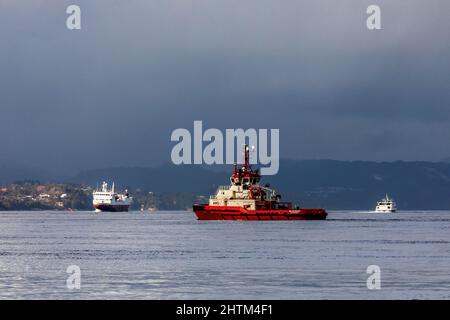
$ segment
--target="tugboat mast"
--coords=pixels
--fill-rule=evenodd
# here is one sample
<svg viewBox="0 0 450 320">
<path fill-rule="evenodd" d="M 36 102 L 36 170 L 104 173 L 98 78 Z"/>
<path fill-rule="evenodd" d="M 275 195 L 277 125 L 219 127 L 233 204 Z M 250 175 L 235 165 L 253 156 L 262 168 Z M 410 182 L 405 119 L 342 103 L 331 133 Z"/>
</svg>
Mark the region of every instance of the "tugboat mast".
<svg viewBox="0 0 450 320">
<path fill-rule="evenodd" d="M 244 148 L 244 167 L 246 171 L 249 171 L 250 169 L 250 156 L 249 145 L 246 144 Z"/>
</svg>

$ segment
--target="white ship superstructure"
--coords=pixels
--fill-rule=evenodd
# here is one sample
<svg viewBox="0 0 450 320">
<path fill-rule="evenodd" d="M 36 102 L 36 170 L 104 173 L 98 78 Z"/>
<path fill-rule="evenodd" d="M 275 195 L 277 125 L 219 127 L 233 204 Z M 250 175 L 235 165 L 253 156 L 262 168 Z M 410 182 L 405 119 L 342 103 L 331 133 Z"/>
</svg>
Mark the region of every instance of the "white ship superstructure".
<svg viewBox="0 0 450 320">
<path fill-rule="evenodd" d="M 377 205 L 375 211 L 379 213 L 391 213 L 396 211 L 396 205 L 395 201 L 386 194 L 385 198 L 384 198 L 380 201 L 377 202 Z"/>
<path fill-rule="evenodd" d="M 130 197 L 128 192 L 129 191 L 125 190 L 125 194 L 120 194 L 115 192 L 114 182 L 111 189 L 108 189 L 108 184 L 105 182 L 103 182 L 101 188 L 97 189 L 93 192 L 93 205 L 96 211 L 106 211 L 113 212 L 128 211 L 129 207 L 132 202 L 132 197 Z"/>
</svg>

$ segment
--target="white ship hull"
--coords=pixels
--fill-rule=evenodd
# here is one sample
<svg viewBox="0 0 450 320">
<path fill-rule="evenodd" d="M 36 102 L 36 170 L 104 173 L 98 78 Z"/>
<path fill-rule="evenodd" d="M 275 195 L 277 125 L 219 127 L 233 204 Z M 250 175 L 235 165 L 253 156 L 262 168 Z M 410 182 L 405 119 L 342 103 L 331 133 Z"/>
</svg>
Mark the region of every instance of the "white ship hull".
<svg viewBox="0 0 450 320">
<path fill-rule="evenodd" d="M 375 212 L 380 213 L 392 213 L 396 212 L 396 209 L 379 208 L 378 209 L 378 206 L 375 210 Z"/>
<path fill-rule="evenodd" d="M 94 207 L 96 212 L 127 212 L 129 208 L 130 205 L 120 204 L 121 205 L 103 204 L 95 204 Z"/>
</svg>

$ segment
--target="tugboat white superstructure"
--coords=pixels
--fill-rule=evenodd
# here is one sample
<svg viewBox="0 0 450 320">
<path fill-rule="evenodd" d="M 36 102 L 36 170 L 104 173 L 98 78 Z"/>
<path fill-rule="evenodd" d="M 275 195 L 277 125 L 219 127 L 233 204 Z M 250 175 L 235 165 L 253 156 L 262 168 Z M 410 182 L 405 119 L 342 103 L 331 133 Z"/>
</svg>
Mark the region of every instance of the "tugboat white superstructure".
<svg viewBox="0 0 450 320">
<path fill-rule="evenodd" d="M 125 194 L 119 194 L 115 192 L 114 187 L 114 182 L 111 189 L 108 189 L 108 184 L 104 181 L 100 189 L 96 189 L 93 193 L 93 206 L 97 212 L 103 211 L 112 212 L 121 212 L 128 211 L 129 207 L 132 202 L 132 197 L 130 197 L 128 192 L 129 191 L 125 190 Z"/>
<path fill-rule="evenodd" d="M 395 201 L 386 194 L 385 198 L 384 198 L 380 201 L 378 201 L 376 207 L 375 212 L 380 213 L 391 213 L 396 211 L 396 205 Z"/>
</svg>

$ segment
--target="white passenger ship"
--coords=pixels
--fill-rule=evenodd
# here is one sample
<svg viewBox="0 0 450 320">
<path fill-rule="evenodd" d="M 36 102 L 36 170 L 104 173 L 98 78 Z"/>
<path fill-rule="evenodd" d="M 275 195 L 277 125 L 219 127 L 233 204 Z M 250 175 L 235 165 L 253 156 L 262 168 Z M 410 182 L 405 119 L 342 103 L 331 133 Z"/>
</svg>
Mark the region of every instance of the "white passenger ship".
<svg viewBox="0 0 450 320">
<path fill-rule="evenodd" d="M 380 201 L 378 201 L 376 207 L 375 212 L 380 213 L 391 213 L 396 211 L 396 205 L 395 201 L 386 194 L 385 198 L 384 198 Z"/>
<path fill-rule="evenodd" d="M 128 211 L 129 207 L 132 202 L 132 197 L 130 197 L 128 192 L 129 191 L 125 190 L 125 194 L 119 194 L 114 191 L 114 182 L 111 189 L 108 189 L 108 184 L 104 181 L 100 189 L 96 189 L 93 193 L 93 206 L 97 212 L 103 211 L 114 212 L 119 212 Z"/>
</svg>

